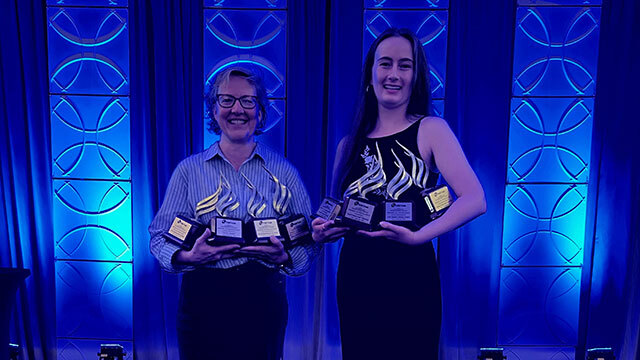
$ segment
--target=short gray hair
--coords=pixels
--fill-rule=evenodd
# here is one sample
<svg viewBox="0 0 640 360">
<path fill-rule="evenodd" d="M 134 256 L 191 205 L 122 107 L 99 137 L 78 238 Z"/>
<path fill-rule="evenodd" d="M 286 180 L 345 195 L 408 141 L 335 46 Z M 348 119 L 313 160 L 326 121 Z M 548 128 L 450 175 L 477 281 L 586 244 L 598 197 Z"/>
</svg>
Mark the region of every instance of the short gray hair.
<svg viewBox="0 0 640 360">
<path fill-rule="evenodd" d="M 214 110 L 216 105 L 216 100 L 219 90 L 222 85 L 227 84 L 231 76 L 237 76 L 246 79 L 255 89 L 258 106 L 257 113 L 258 120 L 256 126 L 255 135 L 261 135 L 266 125 L 268 100 L 265 87 L 264 87 L 262 78 L 250 69 L 238 66 L 233 66 L 225 69 L 216 74 L 210 87 L 205 96 L 206 110 L 205 116 L 209 119 L 208 124 L 208 130 L 218 135 L 221 133 L 221 129 L 217 121 L 214 116 Z"/>
</svg>

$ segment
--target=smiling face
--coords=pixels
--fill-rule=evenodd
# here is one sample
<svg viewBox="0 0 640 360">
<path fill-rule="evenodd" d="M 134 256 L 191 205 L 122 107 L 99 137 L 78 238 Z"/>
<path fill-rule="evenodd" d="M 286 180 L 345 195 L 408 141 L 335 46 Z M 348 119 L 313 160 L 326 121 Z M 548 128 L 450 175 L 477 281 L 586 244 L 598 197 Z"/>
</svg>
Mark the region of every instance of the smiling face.
<svg viewBox="0 0 640 360">
<path fill-rule="evenodd" d="M 401 106 L 407 106 L 412 91 L 414 68 L 414 62 L 411 43 L 406 38 L 395 36 L 382 40 L 376 50 L 372 70 L 372 78 L 371 83 L 379 105 L 386 108 L 391 109 Z"/>
<path fill-rule="evenodd" d="M 252 109 L 246 109 L 242 107 L 238 99 L 231 108 L 225 108 L 216 103 L 213 114 L 221 129 L 221 140 L 236 143 L 244 143 L 252 141 L 256 129 L 259 106 L 257 106 Z M 230 95 L 236 98 L 247 96 L 256 96 L 256 91 L 254 86 L 243 77 L 231 75 L 226 83 L 221 84 L 218 90 L 218 94 Z"/>
</svg>

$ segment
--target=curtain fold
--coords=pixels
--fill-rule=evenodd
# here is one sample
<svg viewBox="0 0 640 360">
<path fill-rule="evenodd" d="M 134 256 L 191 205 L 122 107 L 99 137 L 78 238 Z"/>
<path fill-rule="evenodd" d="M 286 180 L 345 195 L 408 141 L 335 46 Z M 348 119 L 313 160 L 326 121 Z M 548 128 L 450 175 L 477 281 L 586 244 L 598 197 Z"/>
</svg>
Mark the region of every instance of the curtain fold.
<svg viewBox="0 0 640 360">
<path fill-rule="evenodd" d="M 131 52 L 132 186 L 134 278 L 134 325 L 135 355 L 137 359 L 178 359 L 175 318 L 177 307 L 180 276 L 163 272 L 149 252 L 149 237 L 147 228 L 162 202 L 169 179 L 178 162 L 189 155 L 202 149 L 203 110 L 202 39 L 203 23 L 201 2 L 168 0 L 156 1 L 134 0 L 130 2 L 131 20 L 130 46 Z"/>
<path fill-rule="evenodd" d="M 51 212 L 51 170 L 50 131 L 47 76 L 45 15 L 43 3 L 39 1 L 4 0 L 0 13 L 0 122 L 0 184 L 2 188 L 0 198 L 0 236 L 3 240 L 0 246 L 0 266 L 30 269 L 31 273 L 19 291 L 11 331 L 11 340 L 21 345 L 24 359 L 55 359 L 55 306 L 53 250 Z"/>
<path fill-rule="evenodd" d="M 483 2 L 462 0 L 450 2 L 445 107 L 444 116 L 457 136 L 472 167 L 475 171 L 484 189 L 487 203 L 487 212 L 458 230 L 441 236 L 438 243 L 443 299 L 443 325 L 441 335 L 440 359 L 471 359 L 477 357 L 479 348 L 495 346 L 497 342 L 498 295 L 502 233 L 502 227 L 510 106 L 513 40 L 516 2 Z"/>
<path fill-rule="evenodd" d="M 640 349 L 638 344 L 640 333 L 640 214 L 638 207 L 640 203 L 640 157 L 636 148 L 640 134 L 640 127 L 637 107 L 638 95 L 637 85 L 640 81 L 640 52 L 640 4 L 634 0 L 606 0 L 603 2 L 594 119 L 594 149 L 600 149 L 593 162 L 598 174 L 595 234 L 593 251 L 591 285 L 588 316 L 586 347 L 614 347 L 616 359 L 640 359 Z"/>
</svg>

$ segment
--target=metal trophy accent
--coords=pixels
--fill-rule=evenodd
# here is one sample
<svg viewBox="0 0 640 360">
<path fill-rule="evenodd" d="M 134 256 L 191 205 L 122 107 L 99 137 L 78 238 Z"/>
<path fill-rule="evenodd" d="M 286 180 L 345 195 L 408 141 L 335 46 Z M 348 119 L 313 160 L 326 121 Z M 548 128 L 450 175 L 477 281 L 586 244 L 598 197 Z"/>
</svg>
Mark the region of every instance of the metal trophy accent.
<svg viewBox="0 0 640 360">
<path fill-rule="evenodd" d="M 367 199 L 366 195 L 370 192 L 382 187 L 386 181 L 386 175 L 383 170 L 382 158 L 377 142 L 376 145 L 377 155 L 368 155 L 368 148 L 365 149 L 365 156 L 370 157 L 371 162 L 367 172 L 361 177 L 349 185 L 344 194 L 344 204 L 341 215 L 341 222 L 352 228 L 366 230 L 370 231 L 374 229 L 374 224 L 376 220 L 376 203 Z"/>
<path fill-rule="evenodd" d="M 426 204 L 429 212 L 429 218 L 434 219 L 442 215 L 449 207 L 453 203 L 453 199 L 446 184 L 430 188 L 426 188 L 428 178 L 430 173 L 423 160 L 415 155 L 411 151 L 396 140 L 396 143 L 404 150 L 405 154 L 411 158 L 412 164 L 412 169 L 411 176 L 415 185 L 422 189 L 420 193 Z"/>
<path fill-rule="evenodd" d="M 411 227 L 415 225 L 415 205 L 413 201 L 398 201 L 400 195 L 410 188 L 413 183 L 413 179 L 405 169 L 403 164 L 393 150 L 390 151 L 396 160 L 394 164 L 398 167 L 398 171 L 387 185 L 386 191 L 387 199 L 392 199 L 383 201 L 383 220 L 389 222 L 407 227 Z"/>
<path fill-rule="evenodd" d="M 213 195 L 202 201 L 196 211 L 200 210 L 211 209 L 216 211 L 217 215 L 212 218 L 210 224 L 211 230 L 214 236 L 208 243 L 211 245 L 236 244 L 244 244 L 243 231 L 243 223 L 241 219 L 229 217 L 229 213 L 237 209 L 240 205 L 231 189 L 230 183 L 222 173 L 220 173 L 220 180 L 217 188 Z"/>
<path fill-rule="evenodd" d="M 245 223 L 245 227 L 247 238 L 249 243 L 256 243 L 260 244 L 269 243 L 270 236 L 280 236 L 277 220 L 276 218 L 260 218 L 260 216 L 267 206 L 266 202 L 263 197 L 259 194 L 256 186 L 251 182 L 249 178 L 242 174 L 245 180 L 247 185 L 252 192 L 252 194 L 247 204 L 247 211 L 251 219 Z"/>
<path fill-rule="evenodd" d="M 303 241 L 311 241 L 311 231 L 306 217 L 301 214 L 295 214 L 285 217 L 287 209 L 291 201 L 292 195 L 291 190 L 283 183 L 270 171 L 265 166 L 265 169 L 270 176 L 275 185 L 272 201 L 273 210 L 278 214 L 278 225 L 283 241 L 284 248 L 289 248 Z"/>
</svg>

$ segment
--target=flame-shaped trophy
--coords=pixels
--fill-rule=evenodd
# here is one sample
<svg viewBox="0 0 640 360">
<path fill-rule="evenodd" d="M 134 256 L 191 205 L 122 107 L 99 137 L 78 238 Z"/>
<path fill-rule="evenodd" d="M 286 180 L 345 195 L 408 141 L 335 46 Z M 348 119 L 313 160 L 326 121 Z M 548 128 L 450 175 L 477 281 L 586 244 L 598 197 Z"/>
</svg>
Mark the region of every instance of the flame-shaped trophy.
<svg viewBox="0 0 640 360">
<path fill-rule="evenodd" d="M 286 216 L 287 210 L 292 198 L 291 190 L 283 183 L 270 171 L 265 166 L 265 169 L 270 176 L 274 184 L 274 190 L 272 198 L 272 205 L 274 210 L 278 216 L 278 226 L 283 239 L 283 245 L 287 248 L 294 246 L 303 241 L 311 241 L 311 231 L 306 217 L 301 214 L 295 214 Z"/>
<path fill-rule="evenodd" d="M 210 227 L 214 237 L 208 243 L 211 245 L 240 244 L 244 244 L 243 231 L 243 223 L 241 219 L 230 217 L 229 214 L 233 211 L 238 208 L 240 204 L 232 190 L 229 182 L 224 175 L 220 172 L 220 180 L 216 191 L 210 196 L 199 202 L 196 207 L 196 214 L 203 212 L 215 211 L 216 213 L 210 222 Z"/>
<path fill-rule="evenodd" d="M 370 231 L 374 229 L 374 224 L 377 219 L 376 214 L 377 203 L 366 198 L 367 194 L 382 187 L 386 181 L 386 175 L 383 170 L 382 158 L 377 142 L 376 144 L 377 155 L 370 155 L 370 164 L 366 173 L 347 187 L 344 194 L 344 204 L 339 218 L 340 222 L 352 228 L 366 230 Z"/>
<path fill-rule="evenodd" d="M 200 237 L 207 227 L 200 222 L 199 218 L 202 216 L 215 210 L 216 205 L 219 199 L 219 196 L 222 190 L 221 186 L 218 186 L 217 190 L 211 195 L 197 203 L 195 211 L 195 218 L 190 218 L 183 215 L 176 215 L 169 230 L 165 233 L 165 237 L 187 251 L 192 248 L 197 238 Z"/>
<path fill-rule="evenodd" d="M 427 188 L 428 179 L 430 174 L 429 170 L 421 158 L 418 157 L 407 148 L 397 141 L 395 142 L 404 150 L 405 154 L 411 158 L 412 165 L 411 178 L 416 186 L 421 189 L 420 193 L 427 206 L 429 218 L 434 219 L 444 214 L 453 202 L 453 199 L 447 186 L 443 184 L 438 186 Z"/>
<path fill-rule="evenodd" d="M 404 165 L 393 150 L 391 148 L 391 152 L 395 159 L 394 164 L 397 166 L 398 170 L 394 177 L 387 183 L 386 194 L 387 200 L 383 202 L 383 220 L 389 222 L 411 228 L 415 227 L 415 205 L 413 201 L 399 201 L 399 197 L 413 185 L 413 178 L 405 169 Z"/>
<path fill-rule="evenodd" d="M 256 186 L 251 181 L 248 177 L 242 174 L 249 189 L 251 190 L 252 194 L 247 204 L 247 211 L 250 218 L 245 224 L 245 229 L 249 243 L 262 244 L 269 244 L 271 236 L 280 236 L 280 233 L 277 220 L 276 218 L 271 218 L 261 217 L 261 215 L 267 206 L 266 202 L 262 196 L 259 193 Z"/>
</svg>

